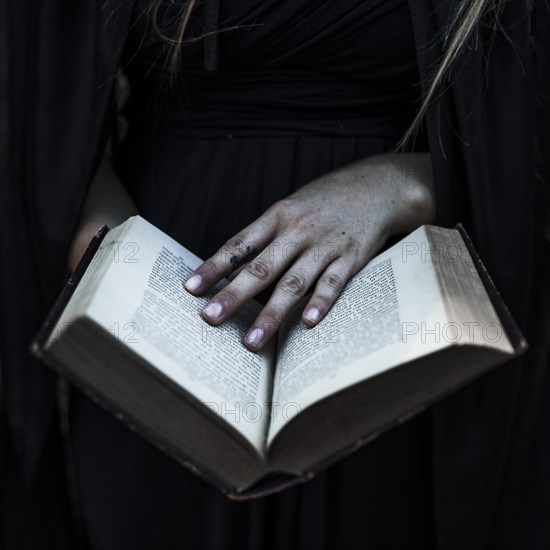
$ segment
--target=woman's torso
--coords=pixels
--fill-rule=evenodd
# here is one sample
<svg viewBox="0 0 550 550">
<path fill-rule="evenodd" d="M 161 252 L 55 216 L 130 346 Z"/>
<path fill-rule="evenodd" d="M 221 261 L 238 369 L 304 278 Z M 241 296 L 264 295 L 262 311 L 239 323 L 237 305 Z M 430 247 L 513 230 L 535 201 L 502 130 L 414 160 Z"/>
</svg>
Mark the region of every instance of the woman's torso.
<svg viewBox="0 0 550 550">
<path fill-rule="evenodd" d="M 420 98 L 415 50 L 407 3 L 402 0 L 348 0 L 337 2 L 232 0 L 220 3 L 217 72 L 204 70 L 204 39 L 182 45 L 178 76 L 171 89 L 165 67 L 167 57 L 166 44 L 156 36 L 154 26 L 140 2 L 124 58 L 131 91 L 125 113 L 129 120 L 129 135 L 119 157 L 118 169 L 144 216 L 171 233 L 200 256 L 211 255 L 224 241 L 258 216 L 273 203 L 314 178 L 355 159 L 392 148 L 409 125 Z M 158 26 L 164 34 L 175 36 L 179 12 L 174 8 L 158 12 Z M 200 4 L 185 35 L 193 39 L 205 29 Z"/>
<path fill-rule="evenodd" d="M 181 48 L 180 73 L 171 91 L 162 68 L 167 54 L 145 13 L 147 2 L 139 2 L 124 54 L 124 69 L 130 80 L 130 99 L 125 110 L 129 123 L 128 135 L 116 154 L 117 171 L 136 202 L 141 214 L 204 259 L 215 252 L 225 241 L 263 213 L 269 206 L 309 181 L 354 160 L 392 148 L 411 121 L 420 94 L 414 44 L 407 2 L 400 0 L 315 0 L 228 0 L 220 3 L 217 72 L 204 71 L 204 41 L 193 42 Z M 73 443 L 78 487 L 85 523 L 97 548 L 277 548 L 374 547 L 402 547 L 407 540 L 423 541 L 423 549 L 431 546 L 429 427 L 421 417 L 381 438 L 307 484 L 260 501 L 243 504 L 230 503 L 219 492 L 172 461 L 77 393 L 72 407 Z M 202 6 L 197 7 L 188 36 L 198 36 L 203 28 Z M 173 37 L 174 23 L 159 11 L 159 26 Z M 390 519 L 399 515 L 402 532 L 393 530 Z"/>
</svg>

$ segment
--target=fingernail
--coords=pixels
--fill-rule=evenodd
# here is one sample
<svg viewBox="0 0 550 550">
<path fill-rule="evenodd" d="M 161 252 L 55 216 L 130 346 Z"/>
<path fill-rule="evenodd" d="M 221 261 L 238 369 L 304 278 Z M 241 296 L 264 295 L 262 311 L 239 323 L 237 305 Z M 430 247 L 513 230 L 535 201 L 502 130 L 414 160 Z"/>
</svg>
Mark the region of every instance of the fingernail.
<svg viewBox="0 0 550 550">
<path fill-rule="evenodd" d="M 190 291 L 196 291 L 200 286 L 202 282 L 202 278 L 200 275 L 196 274 L 194 275 L 193 275 L 187 280 L 185 284 L 185 288 Z"/>
<path fill-rule="evenodd" d="M 245 340 L 250 344 L 254 346 L 258 346 L 261 342 L 263 338 L 263 330 L 260 328 L 254 328 L 253 330 L 249 331 L 245 337 Z"/>
<path fill-rule="evenodd" d="M 309 321 L 313 322 L 317 322 L 320 316 L 320 311 L 318 307 L 314 306 L 311 306 L 313 307 L 308 308 L 304 314 L 304 315 Z"/>
<path fill-rule="evenodd" d="M 222 312 L 222 308 L 223 309 L 221 304 L 217 302 L 211 302 L 203 309 L 203 313 L 204 313 L 208 316 L 213 319 L 217 319 L 221 316 Z"/>
</svg>

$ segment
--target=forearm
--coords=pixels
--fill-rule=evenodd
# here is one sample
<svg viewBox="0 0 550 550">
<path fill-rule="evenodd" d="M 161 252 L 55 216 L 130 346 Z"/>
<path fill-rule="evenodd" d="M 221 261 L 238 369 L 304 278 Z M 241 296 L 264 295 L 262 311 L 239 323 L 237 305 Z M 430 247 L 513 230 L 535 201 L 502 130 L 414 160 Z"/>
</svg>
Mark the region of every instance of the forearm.
<svg viewBox="0 0 550 550">
<path fill-rule="evenodd" d="M 69 268 L 73 271 L 94 234 L 101 225 L 105 224 L 111 228 L 121 223 L 131 216 L 137 213 L 137 208 L 122 182 L 115 172 L 110 155 L 106 153 L 96 174 L 90 185 L 83 209 L 81 219 L 73 240 L 73 244 L 68 262 Z"/>
</svg>

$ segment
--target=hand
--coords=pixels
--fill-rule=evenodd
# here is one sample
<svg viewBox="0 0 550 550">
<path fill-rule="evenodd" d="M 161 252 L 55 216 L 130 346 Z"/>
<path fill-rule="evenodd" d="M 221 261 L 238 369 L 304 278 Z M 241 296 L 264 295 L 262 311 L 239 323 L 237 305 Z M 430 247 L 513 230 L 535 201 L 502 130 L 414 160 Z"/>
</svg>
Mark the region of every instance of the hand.
<svg viewBox="0 0 550 550">
<path fill-rule="evenodd" d="M 253 351 L 262 349 L 299 299 L 315 284 L 313 293 L 302 313 L 302 320 L 309 327 L 316 325 L 326 314 L 349 280 L 364 267 L 391 235 L 413 231 L 416 227 L 435 221 L 435 205 L 429 153 L 398 153 L 373 156 L 346 166 L 307 184 L 288 197 L 275 203 L 263 215 L 232 238 L 215 254 L 198 267 L 186 283 L 186 290 L 199 296 L 222 278 L 229 276 L 231 282 L 217 293 L 202 311 L 203 318 L 212 325 L 219 325 L 243 304 L 274 282 L 278 281 L 273 293 L 245 336 L 244 345 Z"/>
</svg>

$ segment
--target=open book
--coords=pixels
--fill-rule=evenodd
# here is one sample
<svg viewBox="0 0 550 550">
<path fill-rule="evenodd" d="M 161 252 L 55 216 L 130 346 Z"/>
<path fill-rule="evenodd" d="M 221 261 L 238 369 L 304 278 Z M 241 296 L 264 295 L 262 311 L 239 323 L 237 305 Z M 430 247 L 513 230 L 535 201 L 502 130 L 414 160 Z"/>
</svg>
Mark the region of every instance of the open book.
<svg viewBox="0 0 550 550">
<path fill-rule="evenodd" d="M 299 302 L 278 333 L 260 354 L 243 347 L 242 338 L 263 306 L 252 299 L 219 327 L 209 326 L 199 314 L 209 299 L 229 281 L 225 280 L 203 297 L 194 297 L 182 285 L 202 260 L 138 215 L 109 231 L 100 229 L 32 345 L 32 353 L 56 369 L 155 444 L 196 473 L 208 479 L 233 498 L 242 499 L 269 493 L 306 479 L 384 431 L 526 348 L 526 343 L 483 268 L 464 230 L 423 226 L 370 261 L 349 283 L 328 314 L 313 328 L 306 328 L 300 317 L 310 293 Z"/>
</svg>

